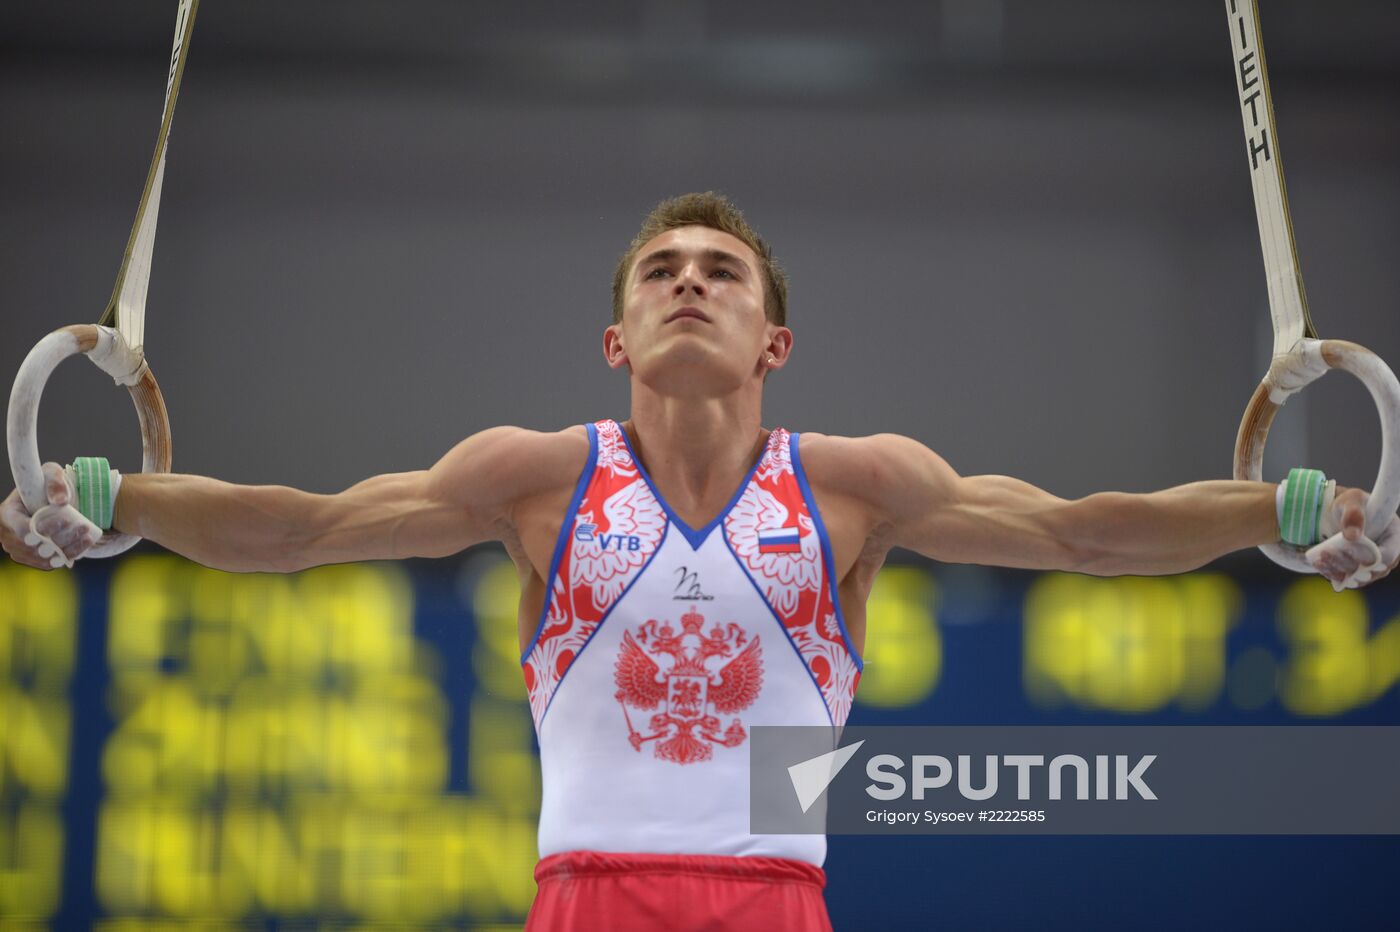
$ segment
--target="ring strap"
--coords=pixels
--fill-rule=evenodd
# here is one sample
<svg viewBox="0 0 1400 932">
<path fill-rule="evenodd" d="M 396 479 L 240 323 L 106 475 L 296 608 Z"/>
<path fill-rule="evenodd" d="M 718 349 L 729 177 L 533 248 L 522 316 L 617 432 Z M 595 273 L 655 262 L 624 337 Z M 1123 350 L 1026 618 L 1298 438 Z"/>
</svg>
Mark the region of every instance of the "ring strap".
<svg viewBox="0 0 1400 932">
<path fill-rule="evenodd" d="M 111 528 L 114 503 L 112 492 L 111 468 L 107 459 L 102 457 L 78 457 L 73 464 L 73 480 L 77 497 L 77 507 L 80 513 L 105 531 Z"/>
<path fill-rule="evenodd" d="M 1323 473 L 1317 469 L 1294 468 L 1281 485 L 1282 501 L 1279 518 L 1280 538 L 1286 543 L 1301 547 L 1309 547 L 1317 542 L 1326 479 Z"/>
</svg>

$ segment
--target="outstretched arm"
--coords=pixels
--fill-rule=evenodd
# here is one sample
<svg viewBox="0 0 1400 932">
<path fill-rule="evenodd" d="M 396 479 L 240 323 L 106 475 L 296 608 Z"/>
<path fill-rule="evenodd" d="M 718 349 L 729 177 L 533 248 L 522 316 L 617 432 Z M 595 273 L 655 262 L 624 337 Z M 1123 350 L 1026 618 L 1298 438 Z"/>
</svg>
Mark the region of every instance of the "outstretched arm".
<svg viewBox="0 0 1400 932">
<path fill-rule="evenodd" d="M 1001 476 L 960 477 L 942 458 L 914 440 L 891 434 L 851 442 L 870 445 L 866 455 L 874 474 L 872 504 L 882 518 L 890 542 L 941 561 L 1039 569 L 1057 569 L 1101 575 L 1178 573 L 1194 569 L 1226 553 L 1278 540 L 1274 484 L 1223 480 L 1198 482 L 1147 494 L 1104 492 L 1076 500 L 1064 500 L 1024 482 Z M 1352 489 L 1338 496 L 1339 520 L 1349 539 L 1359 538 L 1364 520 L 1364 494 Z M 1329 578 L 1344 578 L 1354 571 L 1366 548 L 1357 548 L 1355 558 L 1332 551 L 1318 568 Z"/>
<path fill-rule="evenodd" d="M 137 534 L 204 565 L 230 571 L 292 572 L 316 565 L 367 560 L 444 556 L 509 533 L 515 503 L 544 489 L 556 476 L 580 469 L 588 447 L 583 435 L 545 434 L 513 428 L 494 428 L 466 439 L 428 470 L 374 477 L 335 495 L 319 495 L 279 486 L 239 486 L 200 476 L 144 474 L 124 476 L 112 523 L 117 530 Z"/>
</svg>

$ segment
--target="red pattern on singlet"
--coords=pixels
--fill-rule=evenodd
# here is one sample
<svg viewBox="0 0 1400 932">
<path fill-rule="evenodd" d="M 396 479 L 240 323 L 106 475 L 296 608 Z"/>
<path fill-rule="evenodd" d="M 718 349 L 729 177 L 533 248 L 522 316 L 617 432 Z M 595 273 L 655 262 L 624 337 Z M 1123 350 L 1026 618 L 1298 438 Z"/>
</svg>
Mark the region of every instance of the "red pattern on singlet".
<svg viewBox="0 0 1400 932">
<path fill-rule="evenodd" d="M 523 671 L 533 717 L 538 728 L 551 698 L 579 650 L 656 550 L 667 524 L 664 511 L 639 472 L 622 439 L 621 428 L 611 420 L 597 423 L 598 458 L 584 495 L 574 514 L 564 517 L 570 523 L 569 537 L 552 581 L 543 627 L 525 662 Z M 586 546 L 575 536 L 583 525 L 593 525 L 593 534 L 616 534 L 640 537 L 640 549 L 599 552 Z"/>
<path fill-rule="evenodd" d="M 843 725 L 848 715 L 861 672 L 840 623 L 829 577 L 830 571 L 813 516 L 794 469 L 789 432 L 775 428 L 753 479 L 725 520 L 724 532 L 735 555 L 754 581 L 796 645 L 823 696 L 834 724 Z M 800 530 L 800 552 L 762 552 L 758 531 L 795 526 Z"/>
</svg>

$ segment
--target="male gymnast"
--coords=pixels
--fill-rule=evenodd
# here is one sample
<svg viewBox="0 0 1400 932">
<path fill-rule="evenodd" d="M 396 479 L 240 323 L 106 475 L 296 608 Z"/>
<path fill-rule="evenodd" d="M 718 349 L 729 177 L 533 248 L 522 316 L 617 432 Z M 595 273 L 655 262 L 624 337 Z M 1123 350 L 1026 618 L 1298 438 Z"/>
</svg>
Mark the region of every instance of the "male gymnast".
<svg viewBox="0 0 1400 932">
<path fill-rule="evenodd" d="M 543 775 L 537 895 L 528 929 L 826 929 L 822 836 L 753 835 L 748 832 L 748 733 L 755 724 L 843 724 L 859 678 L 867 594 L 891 547 L 904 547 L 937 561 L 1112 575 L 1185 573 L 1229 552 L 1279 540 L 1282 512 L 1316 570 L 1339 586 L 1383 578 L 1400 560 L 1400 518 L 1373 543 L 1363 536 L 1365 492 L 1333 489 L 1315 472 L 1295 470 L 1284 484 L 1207 480 L 1149 494 L 1099 493 L 1071 502 L 1003 475 L 963 477 L 918 441 L 895 435 L 849 438 L 764 428 L 760 414 L 765 378 L 789 362 L 794 337 L 786 325 L 786 281 L 769 248 L 725 198 L 707 192 L 666 200 L 649 215 L 614 273 L 612 322 L 602 337 L 607 365 L 628 372 L 632 415 L 549 433 L 502 426 L 468 437 L 428 470 L 370 478 L 336 495 L 315 495 L 284 487 L 246 487 L 190 475 L 130 475 L 45 465 L 48 500 L 33 523 L 63 554 L 40 541 L 16 493 L 0 505 L 0 545 L 19 563 L 44 569 L 79 556 L 101 536 L 93 517 L 209 567 L 238 572 L 292 572 L 321 564 L 451 555 L 484 541 L 502 541 L 519 571 L 522 668 L 540 744 Z M 114 515 L 79 513 L 77 478 L 112 484 Z"/>
</svg>

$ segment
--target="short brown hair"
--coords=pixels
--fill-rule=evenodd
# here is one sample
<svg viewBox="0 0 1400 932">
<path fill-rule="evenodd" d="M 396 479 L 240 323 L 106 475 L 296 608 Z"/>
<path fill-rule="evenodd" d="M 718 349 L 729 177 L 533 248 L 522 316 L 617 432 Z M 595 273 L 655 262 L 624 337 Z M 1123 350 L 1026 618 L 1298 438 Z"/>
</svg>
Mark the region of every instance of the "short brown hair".
<svg viewBox="0 0 1400 932">
<path fill-rule="evenodd" d="M 786 320 L 787 278 L 765 241 L 750 227 L 739 210 L 724 195 L 711 191 L 700 193 L 690 193 L 662 201 L 646 217 L 628 249 L 619 260 L 613 280 L 613 323 L 621 322 L 628 273 L 642 246 L 654 238 L 671 229 L 695 225 L 707 227 L 732 235 L 747 245 L 758 257 L 764 281 L 765 301 L 765 316 L 772 323 L 784 327 Z"/>
</svg>

